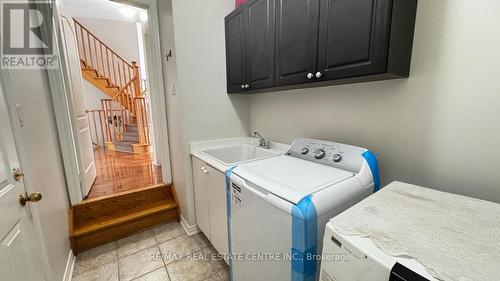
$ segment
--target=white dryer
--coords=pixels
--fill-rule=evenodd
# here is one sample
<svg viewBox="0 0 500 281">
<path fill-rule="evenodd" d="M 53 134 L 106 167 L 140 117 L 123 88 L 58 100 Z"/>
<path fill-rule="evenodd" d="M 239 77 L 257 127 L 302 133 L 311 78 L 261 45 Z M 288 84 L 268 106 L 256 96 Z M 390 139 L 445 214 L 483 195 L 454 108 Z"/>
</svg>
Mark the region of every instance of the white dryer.
<svg viewBox="0 0 500 281">
<path fill-rule="evenodd" d="M 296 139 L 287 152 L 283 155 L 253 162 L 227 170 L 227 196 L 230 263 L 232 281 L 262 281 L 317 280 L 319 268 L 318 256 L 321 250 L 325 224 L 333 217 L 379 189 L 379 178 L 376 158 L 373 153 L 363 148 L 326 141 L 307 139 Z"/>
<path fill-rule="evenodd" d="M 415 260 L 408 257 L 393 257 L 386 254 L 381 250 L 368 238 L 352 235 L 343 235 L 335 229 L 333 224 L 330 221 L 326 226 L 323 248 L 323 262 L 321 266 L 321 270 L 320 281 L 438 281 L 429 274 L 424 266 Z"/>
</svg>

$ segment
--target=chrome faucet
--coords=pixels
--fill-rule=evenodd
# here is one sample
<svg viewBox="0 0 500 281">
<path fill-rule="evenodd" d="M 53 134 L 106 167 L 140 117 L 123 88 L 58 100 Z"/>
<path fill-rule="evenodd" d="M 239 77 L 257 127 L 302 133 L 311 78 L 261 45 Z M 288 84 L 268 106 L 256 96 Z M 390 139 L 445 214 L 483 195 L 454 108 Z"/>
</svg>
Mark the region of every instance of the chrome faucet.
<svg viewBox="0 0 500 281">
<path fill-rule="evenodd" d="M 254 132 L 253 135 L 254 138 L 258 137 L 259 139 L 259 147 L 265 148 L 266 149 L 270 149 L 270 141 L 265 139 L 262 135 L 257 132 Z"/>
</svg>

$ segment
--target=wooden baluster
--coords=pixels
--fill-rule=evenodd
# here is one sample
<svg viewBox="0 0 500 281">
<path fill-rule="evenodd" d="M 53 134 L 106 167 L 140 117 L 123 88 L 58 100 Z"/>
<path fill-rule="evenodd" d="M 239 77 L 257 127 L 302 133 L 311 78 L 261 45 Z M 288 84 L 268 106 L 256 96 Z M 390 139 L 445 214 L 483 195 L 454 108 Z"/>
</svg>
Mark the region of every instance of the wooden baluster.
<svg viewBox="0 0 500 281">
<path fill-rule="evenodd" d="M 143 131 L 144 143 L 147 143 L 147 120 L 145 108 L 145 99 L 141 97 L 141 107 Z"/>
<path fill-rule="evenodd" d="M 127 90 L 131 99 L 134 97 L 133 93 L 133 89 L 132 85 L 129 85 L 128 89 Z M 130 82 L 132 79 L 132 75 L 131 73 L 132 69 L 130 68 L 128 68 L 128 77 Z M 129 107 L 131 107 L 130 104 L 129 102 Z"/>
<path fill-rule="evenodd" d="M 108 109 L 108 121 L 110 132 L 110 142 L 114 141 L 113 123 L 112 112 L 112 106 L 110 101 L 108 101 L 106 102 Z"/>
<path fill-rule="evenodd" d="M 136 116 L 138 131 L 139 143 L 143 143 L 143 139 L 142 122 L 142 116 L 140 113 L 140 100 L 139 98 L 135 98 L 136 112 Z"/>
<path fill-rule="evenodd" d="M 117 133 L 115 119 L 115 105 L 112 100 L 111 102 L 110 100 L 111 108 L 112 117 L 113 129 L 113 134 L 112 136 L 114 140 L 117 140 Z"/>
<path fill-rule="evenodd" d="M 122 84 L 122 79 L 121 70 L 120 63 L 122 63 L 124 62 L 118 59 L 118 69 L 119 85 L 121 90 L 124 86 L 123 82 Z"/>
<path fill-rule="evenodd" d="M 104 122 L 106 129 L 106 136 L 107 142 L 111 142 L 111 132 L 109 126 L 109 121 L 108 123 L 109 117 L 107 107 L 108 107 L 107 102 L 106 100 L 101 100 L 101 104 L 103 109 L 104 121 Z"/>
<path fill-rule="evenodd" d="M 125 132 L 125 118 L 124 116 L 125 110 L 122 109 L 121 111 L 122 125 L 122 132 Z"/>
<path fill-rule="evenodd" d="M 80 29 L 81 41 L 83 50 L 84 58 L 85 59 L 83 59 L 86 64 L 87 62 L 87 54 L 85 46 L 84 33 L 84 31 L 80 25 L 79 24 Z"/>
<path fill-rule="evenodd" d="M 91 138 L 91 143 L 95 142 L 94 141 L 92 130 L 91 121 L 90 119 L 91 111 L 87 110 L 86 109 L 87 124 L 88 122 L 87 126 L 88 126 Z"/>
<path fill-rule="evenodd" d="M 148 114 L 147 116 L 148 111 L 147 110 L 147 105 L 145 97 L 144 100 L 144 109 L 146 128 L 146 142 L 147 144 L 151 144 L 150 139 L 150 129 L 148 119 Z"/>
<path fill-rule="evenodd" d="M 133 87 L 134 97 L 139 97 L 141 96 L 140 89 L 140 79 L 139 68 L 136 62 L 134 61 L 132 62 L 133 78 Z"/>
<path fill-rule="evenodd" d="M 127 104 L 129 107 L 128 114 L 127 112 L 128 116 L 128 122 L 131 123 L 132 123 L 132 107 L 130 105 L 130 99 L 131 99 L 130 95 L 127 95 Z"/>
<path fill-rule="evenodd" d="M 148 127 L 147 120 L 145 102 L 145 100 L 142 96 L 141 99 L 141 109 L 142 117 L 143 129 L 143 133 L 144 143 L 147 144 L 147 125 Z"/>
<path fill-rule="evenodd" d="M 114 58 L 114 54 L 111 52 L 112 63 L 113 69 L 114 85 L 115 85 L 119 84 L 117 82 L 116 76 L 115 65 Z"/>
<path fill-rule="evenodd" d="M 98 144 L 99 142 L 99 138 L 97 128 L 95 113 L 95 111 L 92 111 L 92 116 L 94 128 L 95 135 L 96 137 L 96 142 L 94 143 Z"/>
<path fill-rule="evenodd" d="M 105 47 L 106 53 L 107 68 L 108 72 L 108 76 L 107 76 L 110 80 L 111 84 L 113 84 L 112 79 L 110 68 L 109 59 L 109 52 L 107 47 Z"/>
<path fill-rule="evenodd" d="M 96 38 L 93 36 L 92 35 L 93 40 L 95 61 L 95 66 L 94 68 L 96 69 L 98 77 L 100 75 L 99 70 L 99 64 L 97 52 Z"/>
<path fill-rule="evenodd" d="M 103 110 L 99 110 L 98 112 L 99 118 L 99 122 L 101 129 L 102 145 L 104 147 L 106 147 L 105 140 L 104 127 L 102 121 L 102 115 L 105 114 L 101 111 Z"/>
<path fill-rule="evenodd" d="M 106 75 L 104 64 L 103 53 L 103 45 L 100 41 L 99 43 L 100 49 L 100 59 L 102 71 L 103 76 L 108 77 L 110 77 Z"/>
<path fill-rule="evenodd" d="M 93 62 L 92 53 L 90 41 L 90 36 L 88 32 L 86 32 L 88 45 L 89 49 L 89 61 L 90 67 L 93 67 Z"/>
<path fill-rule="evenodd" d="M 125 86 L 128 82 L 126 76 L 126 71 L 125 64 L 127 64 L 123 61 L 122 62 L 123 79 L 124 83 Z"/>
<path fill-rule="evenodd" d="M 106 103 L 107 107 L 107 111 L 108 115 L 107 120 L 109 128 L 110 133 L 110 137 L 109 142 L 110 142 L 114 141 L 113 130 L 112 132 L 113 128 L 112 117 L 111 104 L 109 100 L 107 100 Z"/>
</svg>

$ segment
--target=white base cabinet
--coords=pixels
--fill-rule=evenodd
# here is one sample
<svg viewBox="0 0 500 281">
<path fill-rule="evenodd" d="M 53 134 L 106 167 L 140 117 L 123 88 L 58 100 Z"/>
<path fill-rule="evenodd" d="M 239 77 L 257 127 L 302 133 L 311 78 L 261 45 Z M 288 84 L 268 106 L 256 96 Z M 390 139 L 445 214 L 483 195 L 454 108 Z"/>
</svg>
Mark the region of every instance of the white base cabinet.
<svg viewBox="0 0 500 281">
<path fill-rule="evenodd" d="M 195 202 L 196 212 L 196 218 L 197 224 L 200 229 L 207 237 L 218 252 L 222 254 L 228 254 L 227 212 L 226 207 L 226 190 L 225 175 L 198 158 L 192 156 L 192 161 L 194 181 Z"/>
</svg>

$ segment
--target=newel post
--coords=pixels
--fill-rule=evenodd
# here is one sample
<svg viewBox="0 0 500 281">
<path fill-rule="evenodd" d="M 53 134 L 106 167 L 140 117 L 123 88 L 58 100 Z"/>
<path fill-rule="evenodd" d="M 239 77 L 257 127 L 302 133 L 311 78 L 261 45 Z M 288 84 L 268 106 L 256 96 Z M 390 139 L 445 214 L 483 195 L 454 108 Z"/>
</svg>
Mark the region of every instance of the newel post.
<svg viewBox="0 0 500 281">
<path fill-rule="evenodd" d="M 138 130 L 139 143 L 145 143 L 145 128 L 147 125 L 143 117 L 146 109 L 141 102 L 142 95 L 140 85 L 140 78 L 139 67 L 135 61 L 132 61 L 133 75 L 133 93 L 134 91 L 133 100 L 135 109 L 135 113 L 137 122 Z"/>
<path fill-rule="evenodd" d="M 142 96 L 142 94 L 140 84 L 140 76 L 139 67 L 135 61 L 132 61 L 133 74 L 133 78 L 134 82 L 133 81 L 134 86 L 134 90 L 135 94 L 134 97 L 138 97 Z"/>
</svg>

